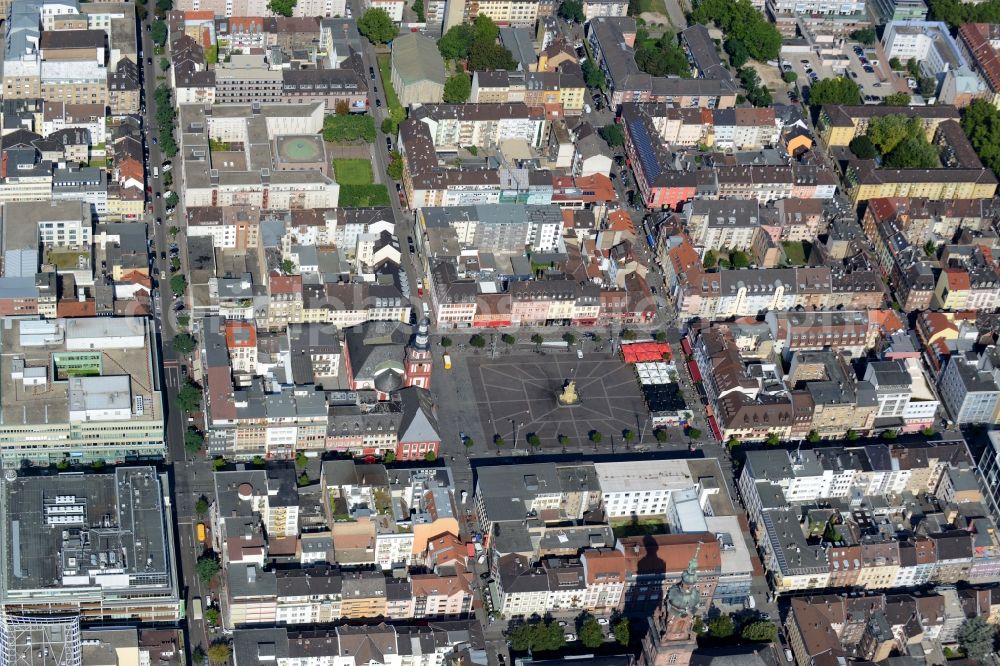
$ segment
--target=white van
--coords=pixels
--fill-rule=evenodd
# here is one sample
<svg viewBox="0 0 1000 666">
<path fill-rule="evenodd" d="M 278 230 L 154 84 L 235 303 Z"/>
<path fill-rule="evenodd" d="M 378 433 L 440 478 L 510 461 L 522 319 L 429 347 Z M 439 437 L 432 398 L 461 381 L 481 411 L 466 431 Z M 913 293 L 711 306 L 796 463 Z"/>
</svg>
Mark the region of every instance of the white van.
<svg viewBox="0 0 1000 666">
<path fill-rule="evenodd" d="M 159 178 L 159 168 L 157 167 L 153 167 L 153 178 Z"/>
</svg>

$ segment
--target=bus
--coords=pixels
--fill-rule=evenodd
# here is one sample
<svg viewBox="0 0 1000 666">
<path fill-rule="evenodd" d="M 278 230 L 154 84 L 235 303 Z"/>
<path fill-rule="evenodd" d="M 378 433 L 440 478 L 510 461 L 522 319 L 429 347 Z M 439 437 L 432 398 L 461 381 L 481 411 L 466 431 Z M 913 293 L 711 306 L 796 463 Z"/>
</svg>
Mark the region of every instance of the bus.
<svg viewBox="0 0 1000 666">
<path fill-rule="evenodd" d="M 201 621 L 203 617 L 202 610 L 202 601 L 200 597 L 194 597 L 191 604 L 192 618 L 195 621 Z"/>
<path fill-rule="evenodd" d="M 206 536 L 206 529 L 204 523 L 197 523 L 196 530 L 197 540 L 202 543 L 205 542 Z"/>
</svg>

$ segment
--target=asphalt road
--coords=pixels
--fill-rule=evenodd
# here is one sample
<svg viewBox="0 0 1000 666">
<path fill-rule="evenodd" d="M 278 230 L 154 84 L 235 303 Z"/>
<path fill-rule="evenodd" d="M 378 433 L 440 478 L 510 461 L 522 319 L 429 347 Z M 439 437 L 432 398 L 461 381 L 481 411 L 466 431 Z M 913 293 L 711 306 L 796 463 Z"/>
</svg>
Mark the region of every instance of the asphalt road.
<svg viewBox="0 0 1000 666">
<path fill-rule="evenodd" d="M 178 328 L 174 309 L 175 299 L 170 287 L 170 243 L 177 242 L 182 265 L 186 260 L 186 245 L 183 233 L 183 202 L 174 210 L 171 220 L 167 216 L 163 197 L 167 189 L 163 185 L 163 156 L 160 151 L 154 91 L 161 82 L 155 76 L 164 74 L 159 68 L 160 56 L 154 55 L 154 46 L 147 26 L 154 17 L 150 15 L 136 27 L 141 40 L 143 84 L 145 111 L 143 118 L 147 155 L 147 183 L 153 190 L 148 195 L 146 221 L 149 235 L 152 240 L 153 266 L 158 272 L 159 284 L 155 293 L 154 316 L 161 341 L 167 443 L 177 541 L 175 545 L 181 593 L 189 608 L 193 597 L 205 597 L 196 573 L 196 560 L 202 549 L 196 538 L 195 525 L 199 520 L 194 508 L 198 498 L 212 491 L 210 462 L 200 456 L 193 458 L 186 453 L 184 446 L 185 415 L 175 407 L 178 389 L 185 380 L 180 367 L 189 363 L 172 350 L 171 341 Z M 186 623 L 189 649 L 201 644 L 208 646 L 211 636 L 204 621 L 195 622 L 189 616 Z M 172 170 L 174 182 L 169 189 L 182 195 L 182 172 L 179 160 L 171 160 L 178 166 Z M 168 233 L 172 225 L 182 229 L 175 239 Z M 160 178 L 152 178 L 153 168 L 159 168 Z"/>
</svg>

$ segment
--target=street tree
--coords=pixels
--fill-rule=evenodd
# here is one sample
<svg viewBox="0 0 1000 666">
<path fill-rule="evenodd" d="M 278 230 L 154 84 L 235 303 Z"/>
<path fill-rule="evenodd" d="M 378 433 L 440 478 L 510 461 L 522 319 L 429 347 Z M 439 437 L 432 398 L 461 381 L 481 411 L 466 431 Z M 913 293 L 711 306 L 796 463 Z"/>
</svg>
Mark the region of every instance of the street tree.
<svg viewBox="0 0 1000 666">
<path fill-rule="evenodd" d="M 482 335 L 478 334 L 474 334 L 470 339 L 469 344 L 473 347 L 479 349 L 483 349 L 486 345 L 486 340 Z"/>
<path fill-rule="evenodd" d="M 628 617 L 623 617 L 613 624 L 613 635 L 618 643 L 623 646 L 628 646 L 630 639 L 630 623 Z"/>
<path fill-rule="evenodd" d="M 297 0 L 270 0 L 268 6 L 274 13 L 284 17 L 291 17 L 294 9 L 297 3 Z"/>
<path fill-rule="evenodd" d="M 534 433 L 530 433 L 527 437 L 527 441 L 532 447 L 537 448 L 541 446 L 541 441 L 538 435 Z"/>
<path fill-rule="evenodd" d="M 188 380 L 185 384 L 178 392 L 176 403 L 179 408 L 186 413 L 190 413 L 198 410 L 201 405 L 202 394 L 200 390 Z"/>
<path fill-rule="evenodd" d="M 218 575 L 221 570 L 221 565 L 218 559 L 213 553 L 206 553 L 199 557 L 196 564 L 197 575 L 203 584 L 208 585 Z"/>
<path fill-rule="evenodd" d="M 596 618 L 592 616 L 588 616 L 583 621 L 580 626 L 578 635 L 579 639 L 584 646 L 592 649 L 600 647 L 604 641 L 603 633 L 601 627 Z"/>
<path fill-rule="evenodd" d="M 202 450 L 204 443 L 204 436 L 195 429 L 188 429 L 184 435 L 184 442 L 185 450 L 192 454 L 196 454 Z"/>
<path fill-rule="evenodd" d="M 603 439 L 603 436 L 601 432 L 597 430 L 591 430 L 588 435 L 589 440 L 596 445 L 601 443 Z"/>
<path fill-rule="evenodd" d="M 232 655 L 232 648 L 228 641 L 218 641 L 209 646 L 207 653 L 208 658 L 212 663 L 219 664 L 225 664 L 229 662 Z"/>
</svg>

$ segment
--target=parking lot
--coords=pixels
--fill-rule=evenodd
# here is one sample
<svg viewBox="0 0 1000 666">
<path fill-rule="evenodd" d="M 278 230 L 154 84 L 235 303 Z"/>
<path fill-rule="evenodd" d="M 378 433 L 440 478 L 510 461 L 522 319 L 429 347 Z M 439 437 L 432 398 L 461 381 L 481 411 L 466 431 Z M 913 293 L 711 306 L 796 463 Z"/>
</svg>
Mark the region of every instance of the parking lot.
<svg viewBox="0 0 1000 666">
<path fill-rule="evenodd" d="M 845 75 L 859 85 L 863 101 L 869 104 L 879 104 L 885 96 L 898 92 L 911 92 L 905 78 L 891 71 L 880 44 L 867 46 L 856 43 L 847 43 L 842 48 L 840 53 L 821 56 L 814 52 L 789 54 L 783 56 L 781 66 L 783 71 L 794 71 L 798 77 L 797 81 L 800 89 L 810 86 L 819 80 Z"/>
</svg>

